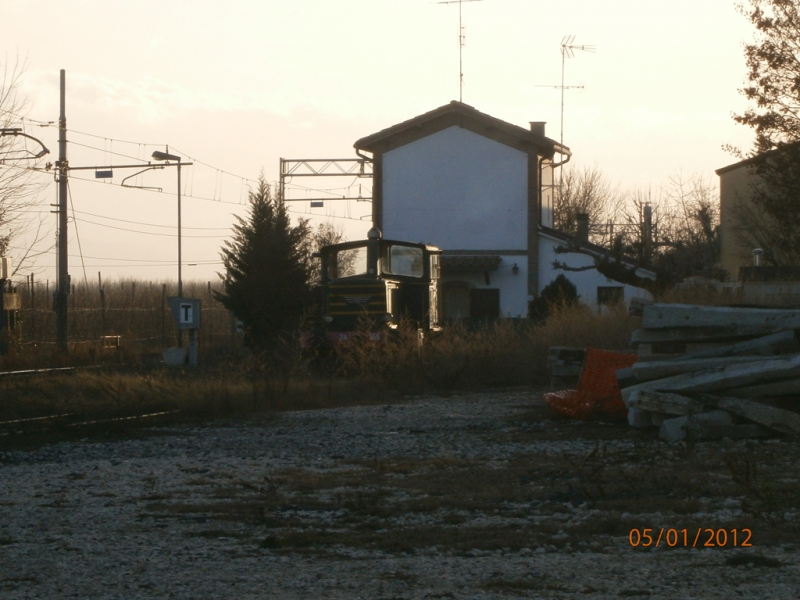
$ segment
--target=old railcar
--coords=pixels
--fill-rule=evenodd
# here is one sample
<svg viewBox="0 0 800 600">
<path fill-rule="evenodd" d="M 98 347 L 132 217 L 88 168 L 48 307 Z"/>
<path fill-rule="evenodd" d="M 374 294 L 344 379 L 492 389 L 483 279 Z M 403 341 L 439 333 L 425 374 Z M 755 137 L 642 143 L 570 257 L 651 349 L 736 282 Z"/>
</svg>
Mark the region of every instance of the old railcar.
<svg viewBox="0 0 800 600">
<path fill-rule="evenodd" d="M 418 328 L 421 338 L 427 332 L 439 330 L 439 285 L 441 249 L 426 244 L 382 239 L 379 229 L 372 227 L 367 240 L 348 242 L 323 247 L 317 255 L 320 261 L 319 284 L 316 291 L 319 313 L 314 331 L 306 333 L 303 338 L 303 347 L 335 346 L 357 335 L 367 333 L 375 340 L 380 340 L 403 321 L 410 323 Z"/>
</svg>

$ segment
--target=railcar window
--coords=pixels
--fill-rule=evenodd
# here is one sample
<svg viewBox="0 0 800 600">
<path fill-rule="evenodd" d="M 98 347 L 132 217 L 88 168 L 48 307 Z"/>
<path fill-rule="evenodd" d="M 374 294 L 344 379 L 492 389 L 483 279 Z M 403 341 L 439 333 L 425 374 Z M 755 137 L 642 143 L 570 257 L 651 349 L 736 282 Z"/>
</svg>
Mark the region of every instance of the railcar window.
<svg viewBox="0 0 800 600">
<path fill-rule="evenodd" d="M 335 256 L 329 267 L 329 279 L 335 279 L 357 275 L 366 274 L 367 270 L 367 250 L 365 246 L 352 249 L 339 251 Z"/>
<path fill-rule="evenodd" d="M 388 251 L 384 254 L 382 264 L 382 272 L 389 274 L 422 278 L 424 274 L 423 259 L 423 252 L 421 248 L 394 245 L 389 247 Z"/>
</svg>

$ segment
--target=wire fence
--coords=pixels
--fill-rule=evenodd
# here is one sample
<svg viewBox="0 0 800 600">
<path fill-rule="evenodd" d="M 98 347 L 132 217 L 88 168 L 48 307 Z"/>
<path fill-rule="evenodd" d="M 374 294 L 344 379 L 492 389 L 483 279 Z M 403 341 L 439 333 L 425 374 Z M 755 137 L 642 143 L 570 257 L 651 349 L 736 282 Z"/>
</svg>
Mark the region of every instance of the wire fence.
<svg viewBox="0 0 800 600">
<path fill-rule="evenodd" d="M 175 282 L 161 282 L 130 279 L 105 282 L 99 277 L 95 284 L 80 283 L 72 286 L 68 301 L 68 321 L 69 343 L 73 345 L 99 344 L 105 336 L 120 336 L 120 345 L 136 352 L 158 352 L 163 348 L 177 345 L 178 333 L 168 302 L 169 297 L 178 295 Z M 6 313 L 10 343 L 22 349 L 26 347 L 56 345 L 56 314 L 53 310 L 53 294 L 55 287 L 50 283 L 37 281 L 31 276 L 7 290 L 5 294 L 15 294 L 13 302 L 19 310 Z M 201 326 L 197 337 L 200 351 L 238 342 L 235 321 L 230 312 L 214 297 L 211 282 L 186 282 L 183 286 L 183 296 L 201 299 Z"/>
</svg>

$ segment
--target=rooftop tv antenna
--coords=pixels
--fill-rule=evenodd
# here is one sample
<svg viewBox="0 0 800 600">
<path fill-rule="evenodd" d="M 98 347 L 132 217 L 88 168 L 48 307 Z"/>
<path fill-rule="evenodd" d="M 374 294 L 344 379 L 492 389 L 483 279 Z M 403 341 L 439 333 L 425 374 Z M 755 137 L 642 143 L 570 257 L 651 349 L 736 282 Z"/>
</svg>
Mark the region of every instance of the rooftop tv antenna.
<svg viewBox="0 0 800 600">
<path fill-rule="evenodd" d="M 463 97 L 463 49 L 465 41 L 465 37 L 464 28 L 462 24 L 462 6 L 463 2 L 472 2 L 483 1 L 481 0 L 444 0 L 435 3 L 440 4 L 459 4 L 459 102 L 461 102 Z"/>
<path fill-rule="evenodd" d="M 567 87 L 565 84 L 565 62 L 567 58 L 574 58 L 574 51 L 576 50 L 595 53 L 596 49 L 596 45 L 573 45 L 575 35 L 568 35 L 563 38 L 560 46 L 562 57 L 561 82 L 561 105 L 560 128 L 560 142 L 563 147 L 564 113 L 564 91 Z M 585 86 L 568 86 L 581 89 Z"/>
<path fill-rule="evenodd" d="M 564 135 L 564 90 L 569 89 L 583 89 L 584 85 L 577 85 L 573 86 L 565 85 L 565 63 L 567 58 L 575 58 L 574 50 L 589 52 L 596 52 L 596 45 L 577 45 L 573 44 L 575 37 L 574 35 L 567 35 L 562 39 L 560 47 L 562 56 L 561 75 L 561 85 L 553 86 L 548 86 L 540 85 L 535 87 L 553 87 L 561 90 L 560 125 L 560 142 L 563 147 Z"/>
</svg>

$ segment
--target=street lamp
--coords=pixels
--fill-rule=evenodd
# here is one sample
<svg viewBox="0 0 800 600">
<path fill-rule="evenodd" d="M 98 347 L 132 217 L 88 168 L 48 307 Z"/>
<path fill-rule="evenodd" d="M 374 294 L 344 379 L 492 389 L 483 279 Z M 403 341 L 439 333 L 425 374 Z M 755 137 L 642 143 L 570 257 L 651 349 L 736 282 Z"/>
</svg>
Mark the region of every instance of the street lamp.
<svg viewBox="0 0 800 600">
<path fill-rule="evenodd" d="M 177 215 L 178 219 L 178 297 L 182 299 L 182 242 L 181 211 L 181 157 L 160 151 L 154 151 L 151 156 L 154 160 L 163 161 L 175 161 L 177 168 L 177 187 L 178 211 Z M 178 328 L 178 347 L 183 347 L 183 330 Z"/>
<path fill-rule="evenodd" d="M 181 203 L 181 157 L 163 152 L 159 151 L 152 152 L 152 159 L 160 161 L 175 161 L 177 164 L 177 179 L 178 219 L 178 297 L 182 297 L 182 258 Z"/>
</svg>

